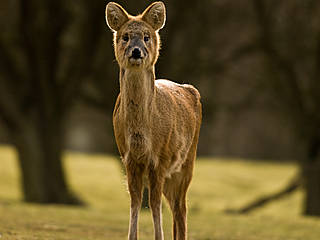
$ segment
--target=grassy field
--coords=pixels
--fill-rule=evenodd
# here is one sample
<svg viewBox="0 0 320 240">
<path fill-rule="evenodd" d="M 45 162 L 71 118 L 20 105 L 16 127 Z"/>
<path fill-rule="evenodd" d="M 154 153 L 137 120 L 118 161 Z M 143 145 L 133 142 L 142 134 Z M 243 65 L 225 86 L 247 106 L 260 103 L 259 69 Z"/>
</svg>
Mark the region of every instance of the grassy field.
<svg viewBox="0 0 320 240">
<path fill-rule="evenodd" d="M 292 164 L 280 164 L 261 162 L 253 162 L 233 159 L 200 159 L 196 164 L 194 179 L 189 192 L 189 240 L 314 240 L 320 240 L 320 219 L 303 217 L 300 215 L 303 198 L 303 192 L 298 192 L 280 201 L 268 205 L 249 215 L 237 215 L 227 214 L 223 211 L 228 208 L 236 208 L 263 194 L 267 194 L 282 188 L 298 169 Z M 0 239 L 23 240 L 126 240 L 128 222 L 129 204 L 129 197 L 126 189 L 125 178 L 122 174 L 119 163 L 114 157 L 98 155 L 89 155 L 73 153 L 67 153 L 65 159 L 68 177 L 74 191 L 82 197 L 88 204 L 86 208 L 50 205 L 42 206 L 22 203 L 15 156 L 15 152 L 10 147 L 0 147 Z M 150 211 L 146 210 L 141 212 L 140 223 L 140 240 L 151 240 L 153 232 Z M 165 239 L 171 239 L 171 216 L 165 204 L 163 211 Z"/>
</svg>

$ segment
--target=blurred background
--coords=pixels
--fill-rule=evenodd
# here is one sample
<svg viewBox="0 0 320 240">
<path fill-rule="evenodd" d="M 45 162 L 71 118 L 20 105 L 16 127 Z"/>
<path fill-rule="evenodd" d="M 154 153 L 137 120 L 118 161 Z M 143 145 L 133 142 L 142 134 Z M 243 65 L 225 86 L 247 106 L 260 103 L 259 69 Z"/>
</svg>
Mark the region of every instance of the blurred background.
<svg viewBox="0 0 320 240">
<path fill-rule="evenodd" d="M 160 31 L 162 47 L 156 69 L 157 78 L 166 78 L 181 83 L 195 84 L 202 96 L 203 110 L 203 120 L 198 151 L 200 157 L 236 157 L 260 161 L 295 162 L 300 170 L 284 189 L 261 201 L 267 201 L 302 187 L 305 191 L 304 214 L 320 216 L 320 22 L 320 0 L 213 0 L 191 1 L 182 0 L 166 1 L 167 19 L 165 28 Z M 5 0 L 0 2 L 0 143 L 14 146 L 17 153 L 24 199 L 29 202 L 78 204 L 82 201 L 70 190 L 62 163 L 62 155 L 65 150 L 118 155 L 112 129 L 112 110 L 119 90 L 118 75 L 118 66 L 115 60 L 112 44 L 112 33 L 106 26 L 104 16 L 105 0 Z M 120 4 L 130 13 L 134 15 L 142 12 L 152 1 L 125 1 L 119 0 Z"/>
</svg>

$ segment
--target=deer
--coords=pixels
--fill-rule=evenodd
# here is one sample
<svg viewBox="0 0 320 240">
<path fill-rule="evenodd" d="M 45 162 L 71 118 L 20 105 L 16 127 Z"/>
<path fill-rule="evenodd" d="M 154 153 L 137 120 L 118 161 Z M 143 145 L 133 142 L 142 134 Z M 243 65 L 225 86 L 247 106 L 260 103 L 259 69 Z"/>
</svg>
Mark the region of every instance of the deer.
<svg viewBox="0 0 320 240">
<path fill-rule="evenodd" d="M 105 13 L 107 25 L 113 32 L 114 54 L 120 68 L 119 72 L 120 92 L 116 101 L 113 113 L 113 125 L 115 139 L 126 173 L 129 194 L 131 202 L 128 240 L 138 240 L 138 217 L 141 206 L 143 187 L 149 187 L 149 203 L 152 214 L 155 240 L 163 240 L 162 215 L 162 193 L 167 200 L 171 210 L 173 219 L 173 240 L 187 240 L 187 215 L 186 196 L 193 175 L 193 171 L 197 150 L 202 114 L 200 95 L 196 88 L 188 84 L 179 84 L 168 80 L 155 78 L 155 65 L 159 55 L 160 43 L 159 30 L 163 28 L 166 20 L 166 10 L 163 2 L 155 2 L 148 6 L 142 14 L 135 16 L 128 14 L 124 8 L 115 2 L 108 2 Z"/>
</svg>

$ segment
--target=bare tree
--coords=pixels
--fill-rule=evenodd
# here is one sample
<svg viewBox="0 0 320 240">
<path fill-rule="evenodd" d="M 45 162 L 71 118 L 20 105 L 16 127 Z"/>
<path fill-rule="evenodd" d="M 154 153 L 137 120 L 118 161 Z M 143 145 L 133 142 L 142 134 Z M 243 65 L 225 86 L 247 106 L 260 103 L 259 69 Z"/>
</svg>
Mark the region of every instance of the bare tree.
<svg viewBox="0 0 320 240">
<path fill-rule="evenodd" d="M 304 157 L 299 159 L 300 169 L 300 176 L 293 179 L 287 187 L 271 196 L 262 197 L 243 208 L 238 212 L 245 213 L 292 192 L 300 186 L 304 187 L 306 194 L 304 206 L 304 214 L 309 215 L 320 216 L 320 98 L 320 85 L 319 81 L 320 71 L 320 5 L 318 1 L 311 0 L 301 1 L 297 0 L 291 1 L 273 1 L 251 0 L 252 6 L 255 13 L 255 20 L 258 38 L 256 40 L 261 57 L 264 70 L 260 78 L 263 87 L 260 91 L 268 96 L 267 107 L 272 107 L 274 113 L 280 114 L 287 122 L 296 136 L 304 145 Z"/>
<path fill-rule="evenodd" d="M 103 12 L 99 14 L 103 8 L 104 3 L 100 1 L 79 1 L 76 6 L 72 1 L 50 0 L 45 1 L 35 0 L 26 1 L 22 0 L 16 0 L 7 4 L 8 10 L 5 17 L 7 25 L 2 22 L 3 30 L 0 35 L 0 118 L 9 131 L 13 143 L 17 150 L 21 175 L 24 197 L 27 202 L 76 204 L 81 202 L 69 188 L 64 172 L 62 158 L 64 127 L 64 121 L 84 81 L 88 78 L 100 39 L 100 34 L 103 29 Z"/>
<path fill-rule="evenodd" d="M 279 109 L 293 124 L 293 130 L 296 134 L 305 144 L 305 158 L 300 161 L 301 167 L 301 171 L 306 191 L 305 208 L 305 214 L 320 216 L 320 115 L 319 111 L 320 107 L 320 85 L 319 81 L 320 67 L 320 33 L 319 29 L 320 23 L 320 5 L 318 1 L 281 1 L 277 3 L 272 2 L 254 0 L 253 5 L 257 15 L 257 25 L 259 29 L 260 35 L 259 41 L 265 58 L 266 64 L 271 74 L 265 84 L 273 94 L 275 101 L 274 103 Z"/>
</svg>

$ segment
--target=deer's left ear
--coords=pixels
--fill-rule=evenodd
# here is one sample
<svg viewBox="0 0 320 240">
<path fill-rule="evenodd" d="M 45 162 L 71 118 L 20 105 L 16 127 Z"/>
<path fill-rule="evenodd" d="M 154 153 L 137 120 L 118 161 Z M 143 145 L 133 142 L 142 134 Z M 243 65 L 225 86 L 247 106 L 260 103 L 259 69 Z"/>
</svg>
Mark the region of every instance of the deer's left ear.
<svg viewBox="0 0 320 240">
<path fill-rule="evenodd" d="M 150 5 L 143 13 L 142 15 L 142 19 L 153 27 L 156 31 L 162 28 L 165 24 L 166 16 L 166 12 L 164 3 L 159 1 L 160 2 L 155 2 Z"/>
</svg>

